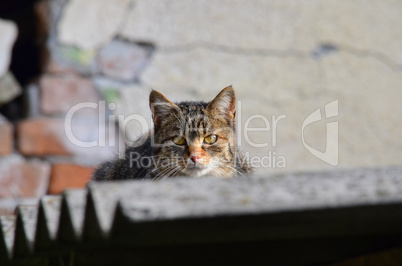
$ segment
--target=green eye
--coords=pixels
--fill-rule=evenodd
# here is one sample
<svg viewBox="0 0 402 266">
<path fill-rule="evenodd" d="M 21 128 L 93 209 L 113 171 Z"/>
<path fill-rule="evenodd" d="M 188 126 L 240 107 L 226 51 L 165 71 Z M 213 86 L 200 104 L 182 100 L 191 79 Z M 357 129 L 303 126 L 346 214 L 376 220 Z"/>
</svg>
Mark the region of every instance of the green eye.
<svg viewBox="0 0 402 266">
<path fill-rule="evenodd" d="M 204 140 L 204 143 L 211 144 L 215 143 L 216 142 L 218 138 L 217 136 L 212 134 L 212 135 L 207 136 Z"/>
<path fill-rule="evenodd" d="M 174 143 L 178 145 L 183 145 L 187 142 L 186 141 L 184 137 L 177 136 L 179 137 L 174 137 L 173 140 Z"/>
</svg>

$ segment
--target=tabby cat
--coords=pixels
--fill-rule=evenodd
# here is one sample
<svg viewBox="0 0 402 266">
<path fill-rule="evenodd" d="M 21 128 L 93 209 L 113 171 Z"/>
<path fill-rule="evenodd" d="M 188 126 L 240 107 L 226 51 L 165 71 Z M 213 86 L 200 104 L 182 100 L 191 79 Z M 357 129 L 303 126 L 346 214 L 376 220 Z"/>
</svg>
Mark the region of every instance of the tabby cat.
<svg viewBox="0 0 402 266">
<path fill-rule="evenodd" d="M 230 86 L 225 88 L 209 103 L 200 101 L 173 103 L 160 93 L 152 90 L 149 100 L 155 129 L 126 150 L 123 159 L 117 159 L 103 163 L 94 173 L 92 179 L 97 181 L 131 179 L 151 179 L 156 180 L 179 176 L 198 177 L 202 176 L 231 177 L 251 172 L 251 168 L 247 160 L 237 150 L 235 128 L 235 108 L 236 100 L 234 90 Z"/>
</svg>

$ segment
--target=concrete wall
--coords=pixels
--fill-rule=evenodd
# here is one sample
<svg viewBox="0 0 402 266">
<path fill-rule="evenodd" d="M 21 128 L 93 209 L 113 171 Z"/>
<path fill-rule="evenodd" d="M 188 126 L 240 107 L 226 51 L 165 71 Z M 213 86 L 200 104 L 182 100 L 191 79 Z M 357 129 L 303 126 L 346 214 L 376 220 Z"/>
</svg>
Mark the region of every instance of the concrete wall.
<svg viewBox="0 0 402 266">
<path fill-rule="evenodd" d="M 228 1 L 140 0 L 55 0 L 42 2 L 40 14 L 48 26 L 49 34 L 48 44 L 49 59 L 44 73 L 26 89 L 29 93 L 30 111 L 27 118 L 12 127 L 19 143 L 2 154 L 0 165 L 6 170 L 0 182 L 23 189 L 9 180 L 17 180 L 13 162 L 45 166 L 46 171 L 38 170 L 50 182 L 51 192 L 56 193 L 69 186 L 82 186 L 94 166 L 122 151 L 121 138 L 113 146 L 115 124 L 132 140 L 152 126 L 149 122 L 143 129 L 135 119 L 125 126 L 118 121 L 118 115 L 140 114 L 146 122 L 151 121 L 147 98 L 151 88 L 160 91 L 172 100 L 211 100 L 224 86 L 233 85 L 239 99 L 237 112 L 240 144 L 243 150 L 249 152 L 258 173 L 286 172 L 391 165 L 400 165 L 402 161 L 402 129 L 399 125 L 402 112 L 402 4 L 398 1 L 337 1 L 333 0 L 285 1 L 257 1 L 235 0 Z M 81 148 L 70 141 L 64 129 L 65 118 L 72 107 L 83 102 L 97 103 L 98 109 L 86 108 L 74 114 L 73 133 L 81 141 L 105 140 L 105 147 Z M 106 126 L 99 120 L 98 113 L 106 114 Z M 46 191 L 48 182 L 40 182 L 44 188 L 36 191 Z M 14 143 L 7 124 L 9 142 Z M 103 111 L 99 100 L 106 100 Z M 70 176 L 80 176 L 75 182 Z"/>
<path fill-rule="evenodd" d="M 151 88 L 158 90 L 174 100 L 195 99 L 211 100 L 223 87 L 232 84 L 242 105 L 238 110 L 239 128 L 250 127 L 266 127 L 268 120 L 271 131 L 248 132 L 249 142 L 242 130 L 241 135 L 243 149 L 259 157 L 254 161 L 266 156 L 262 164 L 268 167 L 268 171 L 300 171 L 337 167 L 350 167 L 401 164 L 402 128 L 398 126 L 402 112 L 402 47 L 402 4 L 397 1 L 250 1 L 245 0 L 212 2 L 203 0 L 191 1 L 178 0 L 166 1 L 86 1 L 70 0 L 65 5 L 61 19 L 58 24 L 58 41 L 65 46 L 73 46 L 92 54 L 100 69 L 91 72 L 95 79 L 100 78 L 98 89 L 108 88 L 118 91 L 114 100 L 118 105 L 116 113 L 123 114 L 139 113 L 148 116 L 147 95 Z M 143 63 L 144 55 L 138 55 L 137 43 L 145 43 L 155 46 L 151 58 Z M 321 120 L 308 124 L 307 117 L 317 109 L 321 109 Z M 139 71 L 135 74 L 123 76 L 124 71 L 108 69 L 112 64 L 127 71 Z M 325 105 L 332 102 L 328 110 L 334 116 L 326 118 Z M 132 66 L 134 59 L 142 63 L 142 67 Z M 104 81 L 118 81 L 114 86 Z M 304 121 L 304 143 L 301 135 Z M 274 120 L 279 120 L 274 131 Z M 246 124 L 253 115 L 259 115 Z M 327 141 L 327 126 L 330 122 Z"/>
</svg>

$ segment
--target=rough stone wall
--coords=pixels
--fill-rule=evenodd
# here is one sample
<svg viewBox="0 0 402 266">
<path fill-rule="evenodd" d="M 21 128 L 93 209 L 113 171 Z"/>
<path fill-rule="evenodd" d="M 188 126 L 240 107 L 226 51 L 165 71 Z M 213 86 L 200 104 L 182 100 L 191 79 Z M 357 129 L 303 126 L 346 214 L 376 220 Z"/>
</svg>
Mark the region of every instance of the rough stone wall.
<svg viewBox="0 0 402 266">
<path fill-rule="evenodd" d="M 45 72 L 41 75 L 33 79 L 26 85 L 22 85 L 14 76 L 27 76 L 22 73 L 13 74 L 11 66 L 13 62 L 12 53 L 17 41 L 27 28 L 21 23 L 16 23 L 9 19 L 0 19 L 0 106 L 3 107 L 15 101 L 16 97 L 24 100 L 17 103 L 19 109 L 16 113 L 27 112 L 26 117 L 12 122 L 4 115 L 0 115 L 0 215 L 12 212 L 17 204 L 36 204 L 40 196 L 47 194 L 59 194 L 65 188 L 82 187 L 86 185 L 95 166 L 114 155 L 118 149 L 105 147 L 81 148 L 68 140 L 65 128 L 65 117 L 70 108 L 76 104 L 84 102 L 90 102 L 97 104 L 102 98 L 94 86 L 92 78 L 74 66 L 63 68 L 56 62 L 59 62 L 50 50 L 48 63 L 44 66 Z M 90 141 L 98 138 L 100 124 L 97 110 L 86 108 L 75 113 L 71 122 L 71 133 L 78 139 L 85 141 Z M 51 32 L 55 31 L 54 20 L 58 16 L 53 16 L 60 6 L 57 2 L 39 1 L 34 5 L 36 19 L 41 20 Z M 10 14 L 9 17 L 19 21 L 24 19 Z M 50 32 L 49 47 L 54 38 Z M 27 9 L 27 6 L 21 5 L 19 9 Z M 25 13 L 16 8 L 15 13 Z M 31 59 L 26 58 L 28 64 Z M 68 51 L 66 57 L 71 55 Z"/>
<path fill-rule="evenodd" d="M 150 88 L 156 89 L 173 99 L 212 99 L 223 87 L 232 84 L 241 102 L 238 110 L 240 138 L 243 149 L 260 158 L 267 157 L 263 163 L 270 171 L 301 171 L 337 167 L 350 167 L 401 164 L 402 128 L 397 126 L 402 114 L 402 74 L 402 29 L 402 4 L 396 1 L 248 1 L 244 0 L 211 2 L 206 0 L 188 1 L 181 0 L 161 1 L 86 1 L 70 0 L 65 6 L 58 27 L 58 41 L 67 46 L 74 46 L 83 53 L 91 54 L 98 66 L 90 70 L 100 91 L 107 90 L 117 104 L 116 114 L 138 113 L 149 117 L 146 101 Z M 317 109 L 321 110 L 321 119 L 302 127 L 307 117 Z M 143 43 L 154 46 L 150 58 L 140 52 Z M 325 105 L 332 102 L 336 105 L 332 115 L 326 119 Z M 335 122 L 338 127 L 336 134 L 328 134 Z M 263 128 L 245 132 L 245 126 Z M 138 124 L 128 132 L 138 134 Z M 254 114 L 258 116 L 247 123 Z M 266 172 L 266 167 L 257 171 Z M 333 123 L 328 129 L 326 123 Z M 277 128 L 273 128 L 277 118 Z M 329 157 L 323 156 L 326 150 Z"/>
<path fill-rule="evenodd" d="M 61 179 L 59 188 L 51 184 L 52 192 L 58 192 L 72 180 L 70 176 L 83 175 L 85 179 L 93 166 L 121 151 L 121 142 L 108 137 L 115 125 L 132 140 L 151 127 L 148 95 L 151 89 L 158 90 L 173 100 L 210 100 L 225 86 L 233 84 L 239 101 L 237 109 L 239 141 L 242 149 L 249 152 L 259 173 L 397 165 L 402 164 L 402 129 L 399 125 L 402 112 L 402 27 L 402 4 L 398 1 L 337 1 L 333 0 L 287 1 L 260 1 L 232 0 L 228 1 L 140 0 L 49 0 L 46 19 L 49 26 L 49 61 L 45 73 L 29 87 L 31 108 L 29 118 L 14 126 L 19 145 L 1 159 L 7 169 L 21 161 L 39 165 L 48 180 Z M 82 141 L 105 140 L 106 147 L 79 148 L 66 137 L 64 124 L 67 113 L 75 105 L 84 102 L 98 103 L 97 108 L 82 108 L 73 116 L 73 135 Z M 131 114 L 138 114 L 144 117 L 144 121 L 136 119 L 125 125 L 117 116 Z M 106 114 L 106 127 L 99 118 L 99 113 Z M 105 100 L 104 111 L 98 100 Z"/>
<path fill-rule="evenodd" d="M 38 197 L 46 193 L 50 174 L 50 164 L 37 158 L 24 158 L 15 148 L 15 126 L 2 115 L 0 113 L 0 215 L 11 212 L 18 203 L 32 204 Z M 21 87 L 10 69 L 12 50 L 13 46 L 16 41 L 18 33 L 17 25 L 10 20 L 0 19 L 0 107 L 5 104 L 13 100 L 21 94 Z"/>
</svg>

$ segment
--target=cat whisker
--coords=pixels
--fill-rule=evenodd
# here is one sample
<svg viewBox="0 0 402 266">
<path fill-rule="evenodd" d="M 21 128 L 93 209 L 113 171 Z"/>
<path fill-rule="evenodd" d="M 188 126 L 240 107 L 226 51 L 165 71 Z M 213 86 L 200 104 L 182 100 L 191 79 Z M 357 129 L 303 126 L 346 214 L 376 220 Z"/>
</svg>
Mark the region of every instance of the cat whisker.
<svg viewBox="0 0 402 266">
<path fill-rule="evenodd" d="M 92 180 L 100 180 L 141 179 L 164 180 L 174 176 L 188 175 L 195 178 L 207 175 L 226 177 L 240 175 L 251 172 L 251 166 L 240 152 L 231 149 L 234 139 L 231 134 L 235 132 L 234 122 L 236 103 L 236 98 L 233 90 L 230 86 L 222 90 L 210 103 L 198 101 L 173 103 L 160 93 L 156 91 L 152 91 L 149 97 L 149 104 L 151 108 L 154 127 L 145 135 L 140 138 L 146 142 L 138 141 L 126 149 L 124 154 L 115 153 L 119 157 L 104 163 L 93 173 Z M 220 159 L 217 164 L 212 164 L 210 158 Z M 171 138 L 175 139 L 180 136 L 180 142 L 171 142 Z M 198 163 L 192 164 L 189 156 Z M 237 162 L 245 160 L 246 163 L 236 164 Z M 232 155 L 229 159 L 227 154 Z"/>
<path fill-rule="evenodd" d="M 162 181 L 170 177 L 174 177 L 176 173 L 181 169 L 179 168 L 181 167 L 177 166 L 174 168 L 169 172 L 162 178 Z"/>
<path fill-rule="evenodd" d="M 225 167 L 227 167 L 235 171 L 236 173 L 242 175 L 240 176 L 245 176 L 243 174 L 234 167 L 230 165 L 225 165 Z"/>
<path fill-rule="evenodd" d="M 221 177 L 225 175 L 225 173 L 224 169 L 220 168 L 216 168 L 214 169 L 217 174 L 216 176 Z"/>
<path fill-rule="evenodd" d="M 180 167 L 178 167 L 177 171 L 172 175 L 175 176 L 183 169 Z"/>
<path fill-rule="evenodd" d="M 173 171 L 177 169 L 180 170 L 181 168 L 178 164 L 177 166 L 177 161 L 175 162 L 171 162 L 170 164 L 166 165 L 164 165 L 165 168 L 157 175 L 153 178 L 156 180 L 166 177 L 169 177 L 170 174 L 174 172 Z M 161 169 L 163 167 L 161 167 L 157 169 Z"/>
<path fill-rule="evenodd" d="M 166 168 L 164 169 L 153 178 L 154 180 L 158 180 L 164 177 L 165 173 L 169 172 L 171 169 L 172 168 Z"/>
<path fill-rule="evenodd" d="M 242 176 L 244 175 L 233 166 L 229 164 L 225 164 L 221 162 L 220 162 L 218 167 L 225 171 L 226 173 L 231 174 L 228 170 L 227 172 L 228 168 L 232 170 L 238 174 L 242 175 Z"/>
<path fill-rule="evenodd" d="M 215 175 L 213 176 L 220 177 L 224 176 L 224 173 L 222 173 L 222 169 L 218 168 L 214 168 L 216 169 L 212 169 L 212 173 Z"/>
<path fill-rule="evenodd" d="M 152 170 L 144 177 L 146 178 L 148 177 L 153 173 L 162 169 L 164 169 L 164 167 L 169 167 L 173 165 L 177 165 L 176 164 L 175 162 L 172 162 L 158 166 L 157 164 L 155 167 L 156 168 Z M 169 160 L 164 160 L 167 161 Z"/>
</svg>

